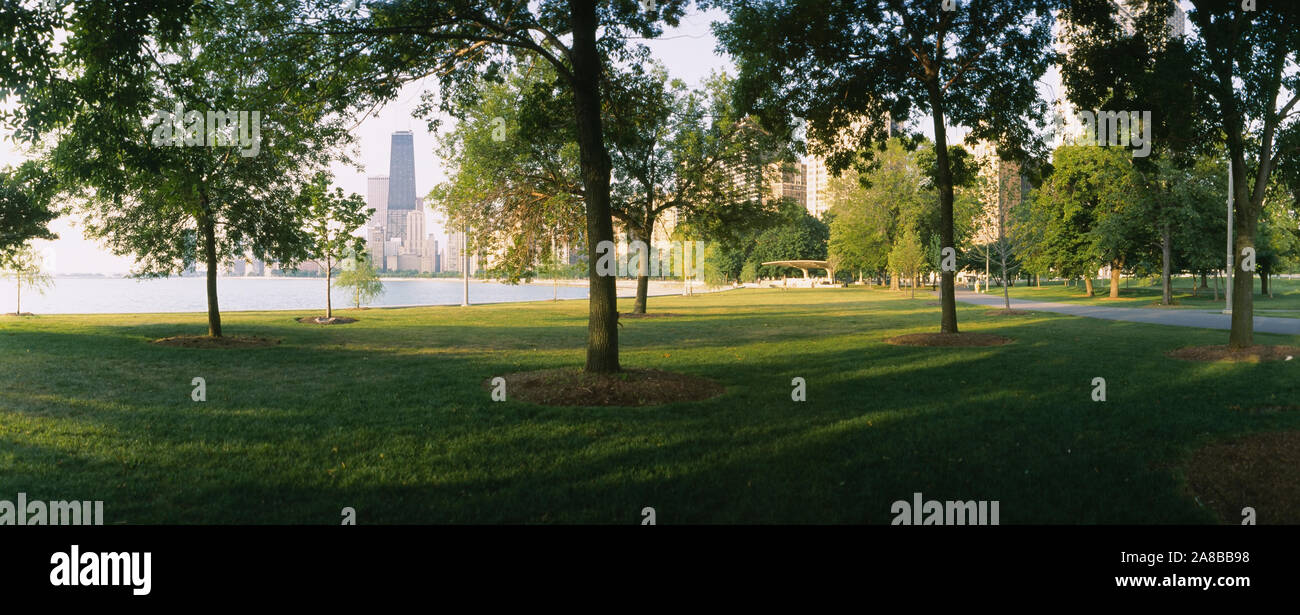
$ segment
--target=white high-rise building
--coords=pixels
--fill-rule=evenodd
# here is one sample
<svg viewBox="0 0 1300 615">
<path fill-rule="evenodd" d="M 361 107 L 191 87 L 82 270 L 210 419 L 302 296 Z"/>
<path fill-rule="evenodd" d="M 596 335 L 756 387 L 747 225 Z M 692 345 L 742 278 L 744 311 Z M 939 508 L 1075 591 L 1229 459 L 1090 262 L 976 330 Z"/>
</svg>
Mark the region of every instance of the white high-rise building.
<svg viewBox="0 0 1300 615">
<path fill-rule="evenodd" d="M 823 213 L 830 209 L 831 203 L 829 192 L 829 184 L 831 176 L 824 159 L 814 156 L 810 156 L 805 159 L 804 164 L 806 171 L 806 176 L 805 180 L 807 193 L 806 206 L 808 213 L 814 217 L 820 219 Z"/>
</svg>

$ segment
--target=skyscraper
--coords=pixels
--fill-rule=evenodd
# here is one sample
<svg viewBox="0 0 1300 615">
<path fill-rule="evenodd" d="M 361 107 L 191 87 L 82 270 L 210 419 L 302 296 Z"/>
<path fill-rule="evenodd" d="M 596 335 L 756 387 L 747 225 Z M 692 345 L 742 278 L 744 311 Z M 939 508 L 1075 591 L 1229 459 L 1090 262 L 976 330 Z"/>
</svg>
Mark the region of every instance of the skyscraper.
<svg viewBox="0 0 1300 615">
<path fill-rule="evenodd" d="M 399 131 L 392 134 L 390 154 L 390 172 L 388 176 L 373 176 L 368 178 L 367 205 L 375 209 L 366 233 L 367 247 L 373 262 L 378 269 L 391 271 L 402 270 L 435 271 L 438 263 L 436 255 L 431 256 L 430 251 L 436 252 L 436 243 L 426 239 L 424 206 L 422 199 L 416 196 L 413 132 Z"/>
<path fill-rule="evenodd" d="M 388 207 L 389 176 L 372 176 L 367 178 L 367 207 L 375 210 L 369 221 L 369 227 L 382 227 L 386 224 Z"/>
<path fill-rule="evenodd" d="M 387 227 L 387 237 L 407 237 L 408 219 L 408 212 L 417 211 L 413 138 L 412 131 L 398 131 L 391 136 L 390 165 L 387 205 L 388 214 Z"/>
</svg>

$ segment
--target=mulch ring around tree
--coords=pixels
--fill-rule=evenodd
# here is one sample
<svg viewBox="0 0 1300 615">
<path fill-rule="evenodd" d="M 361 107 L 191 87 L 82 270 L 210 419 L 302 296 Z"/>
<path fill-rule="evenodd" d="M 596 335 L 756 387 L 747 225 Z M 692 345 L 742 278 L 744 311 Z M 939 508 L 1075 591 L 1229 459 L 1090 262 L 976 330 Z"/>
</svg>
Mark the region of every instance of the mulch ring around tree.
<svg viewBox="0 0 1300 615">
<path fill-rule="evenodd" d="M 725 387 L 711 380 L 689 375 L 650 369 L 627 369 L 615 374 L 586 374 L 579 368 L 560 368 L 504 374 L 506 400 L 520 400 L 551 406 L 644 406 L 709 399 L 725 393 Z M 496 388 L 489 377 L 483 384 L 483 388 L 490 391 Z"/>
<path fill-rule="evenodd" d="M 207 336 L 175 336 L 153 340 L 153 344 L 168 346 L 194 348 L 252 348 L 273 346 L 278 344 L 282 341 L 277 339 L 253 336 L 225 336 L 216 338 Z"/>
<path fill-rule="evenodd" d="M 27 311 L 23 313 L 7 313 L 3 316 L 16 317 L 32 317 L 36 315 Z"/>
<path fill-rule="evenodd" d="M 638 319 L 649 318 L 672 317 L 682 316 L 682 314 L 662 312 L 651 312 L 642 314 L 634 313 L 619 313 L 619 319 Z"/>
<path fill-rule="evenodd" d="M 986 311 L 984 315 L 991 316 L 1021 316 L 1034 314 L 1034 311 L 1025 310 L 1003 309 Z"/>
<path fill-rule="evenodd" d="M 1300 347 L 1290 346 L 1279 346 L 1257 345 L 1246 348 L 1234 350 L 1225 345 L 1184 347 L 1164 353 L 1171 358 L 1190 361 L 1221 362 L 1255 362 L 1281 360 L 1285 361 L 1290 360 L 1300 355 Z"/>
<path fill-rule="evenodd" d="M 892 345 L 909 346 L 946 347 L 976 347 L 995 346 L 1013 343 L 1013 339 L 999 335 L 976 333 L 920 333 L 903 335 L 889 338 L 884 341 Z"/>
<path fill-rule="evenodd" d="M 1300 524 L 1300 430 L 1268 433 L 1260 433 L 1204 446 L 1193 453 L 1186 467 L 1188 486 L 1199 504 L 1216 512 L 1223 523 L 1236 525 L 1243 521 L 1242 508 L 1255 508 L 1258 524 Z"/>
<path fill-rule="evenodd" d="M 321 316 L 313 317 L 301 317 L 294 319 L 298 322 L 306 324 L 329 325 L 339 325 L 357 322 L 357 319 L 344 317 L 332 317 L 328 318 Z"/>
</svg>

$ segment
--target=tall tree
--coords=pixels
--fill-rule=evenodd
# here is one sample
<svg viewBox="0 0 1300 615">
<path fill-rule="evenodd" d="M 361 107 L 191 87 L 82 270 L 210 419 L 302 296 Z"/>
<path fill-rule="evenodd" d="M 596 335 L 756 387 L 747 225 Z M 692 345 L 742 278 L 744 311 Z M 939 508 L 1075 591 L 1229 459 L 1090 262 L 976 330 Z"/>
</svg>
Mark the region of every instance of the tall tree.
<svg viewBox="0 0 1300 615">
<path fill-rule="evenodd" d="M 537 262 L 559 246 L 577 246 L 583 239 L 584 194 L 571 103 L 551 66 L 540 59 L 531 59 L 504 75 L 502 81 L 472 83 L 479 91 L 476 102 L 455 107 L 458 123 L 440 139 L 439 153 L 448 163 L 448 180 L 436 186 L 429 195 L 434 208 L 446 214 L 452 228 L 473 227 L 472 249 L 491 256 L 496 274 L 512 284 L 529 276 Z"/>
<path fill-rule="evenodd" d="M 1038 189 L 1030 194 L 1029 214 L 1017 217 L 1012 236 L 1029 245 L 1025 248 L 1035 268 L 1049 268 L 1066 277 L 1083 277 L 1087 296 L 1093 295 L 1092 278 L 1102 264 L 1120 265 L 1134 244 L 1131 230 L 1142 225 L 1134 218 L 1142 211 L 1134 204 L 1138 194 L 1136 174 L 1127 159 L 1129 152 L 1113 148 L 1065 145 L 1054 151 L 1053 171 Z"/>
<path fill-rule="evenodd" d="M 610 92 L 607 115 L 613 128 L 610 137 L 614 176 L 613 215 L 625 226 L 631 239 L 650 250 L 656 224 L 667 211 L 674 211 L 681 222 L 680 228 L 715 236 L 721 233 L 743 234 L 746 230 L 766 227 L 779 216 L 774 201 L 752 194 L 743 182 L 736 181 L 736 172 L 763 155 L 774 158 L 781 145 L 751 119 L 737 113 L 734 107 L 733 79 L 724 73 L 709 76 L 702 92 L 688 90 L 680 80 L 669 79 L 663 67 L 637 64 L 621 75 Z M 649 257 L 638 257 L 637 290 L 632 313 L 645 313 L 648 293 Z"/>
<path fill-rule="evenodd" d="M 262 259 L 293 262 L 306 256 L 308 245 L 292 198 L 313 173 L 335 159 L 350 137 L 340 117 L 306 99 L 304 91 L 288 87 L 244 52 L 245 46 L 267 42 L 247 38 L 263 14 L 253 2 L 207 4 L 169 23 L 172 29 L 155 31 L 150 24 L 163 23 L 128 5 L 89 3 L 68 11 L 64 25 L 71 34 L 58 50 L 57 64 L 64 69 L 24 90 L 19 134 L 32 138 L 51 133 L 59 139 L 50 156 L 61 187 L 82 196 L 88 235 L 103 239 L 114 253 L 135 256 L 139 274 L 154 276 L 178 274 L 201 262 L 207 268 L 208 335 L 222 336 L 216 281 L 221 262 L 250 253 Z"/>
<path fill-rule="evenodd" d="M 1139 224 L 1150 226 L 1159 256 L 1162 281 L 1162 303 L 1172 302 L 1173 237 L 1182 204 L 1173 197 L 1173 176 L 1186 172 L 1194 163 L 1193 152 L 1209 140 L 1207 132 L 1211 127 L 1197 110 L 1207 95 L 1193 86 L 1193 64 L 1183 32 L 1180 13 L 1175 2 L 1113 2 L 1097 0 L 1080 0 L 1063 6 L 1061 37 L 1069 51 L 1061 70 L 1063 82 L 1072 104 L 1095 113 L 1139 113 L 1130 121 L 1132 133 L 1144 137 L 1142 147 L 1130 159 L 1144 185 L 1146 212 Z M 1092 139 L 1108 138 L 1105 129 L 1117 130 L 1121 126 L 1098 123 Z M 1118 272 L 1112 268 L 1112 297 L 1118 292 Z M 1126 148 L 1133 143 L 1119 143 Z"/>
<path fill-rule="evenodd" d="M 986 0 L 967 3 L 899 2 L 828 3 L 820 0 L 718 0 L 732 21 L 714 25 L 721 46 L 735 57 L 741 73 L 742 110 L 754 106 L 774 125 L 789 125 L 791 116 L 806 118 L 812 152 L 826 154 L 833 169 L 843 169 L 858 152 L 870 152 L 869 144 L 883 142 L 890 131 L 888 117 L 898 122 L 927 113 L 933 122 L 940 198 L 940 235 L 943 246 L 957 248 L 953 222 L 953 175 L 948 153 L 947 125 L 951 123 L 968 127 L 968 140 L 994 141 L 1003 157 L 1022 159 L 1038 146 L 1028 118 L 1045 118 L 1046 105 L 1037 97 L 1037 82 L 1054 58 L 1049 46 L 1054 2 L 1047 0 Z M 958 333 L 952 271 L 942 273 L 942 332 Z"/>
<path fill-rule="evenodd" d="M 529 2 L 522 0 L 407 0 L 369 4 L 359 10 L 342 2 L 301 0 L 288 9 L 289 31 L 273 27 L 280 35 L 276 45 L 256 54 L 276 72 L 324 78 L 311 86 L 333 104 L 355 108 L 393 99 L 403 84 L 435 76 L 441 87 L 438 105 L 447 112 L 454 110 L 456 96 L 474 97 L 478 89 L 464 86 L 485 79 L 496 80 L 503 69 L 529 58 L 541 58 L 552 66 L 565 93 L 571 100 L 586 214 L 586 241 L 592 247 L 614 240 L 610 203 L 610 162 L 602 113 L 602 76 L 612 64 L 640 47 L 629 43 L 631 37 L 653 38 L 661 33 L 663 24 L 676 25 L 689 2 L 685 0 L 636 1 L 552 0 Z M 594 257 L 589 259 L 589 309 L 586 372 L 610 373 L 619 371 L 615 278 L 598 274 Z"/>
<path fill-rule="evenodd" d="M 1300 123 L 1296 118 L 1300 94 L 1300 73 L 1293 69 L 1300 59 L 1300 8 L 1293 3 L 1259 3 L 1255 10 L 1241 10 L 1241 4 L 1208 0 L 1193 0 L 1187 19 L 1195 28 L 1197 35 L 1189 40 L 1193 85 L 1206 95 L 1199 112 L 1205 115 L 1216 129 L 1207 145 L 1225 145 L 1230 163 L 1234 212 L 1233 296 L 1229 347 L 1238 348 L 1253 346 L 1253 272 L 1243 268 L 1244 253 L 1257 247 L 1257 232 L 1272 174 L 1282 159 L 1300 149 Z"/>
</svg>

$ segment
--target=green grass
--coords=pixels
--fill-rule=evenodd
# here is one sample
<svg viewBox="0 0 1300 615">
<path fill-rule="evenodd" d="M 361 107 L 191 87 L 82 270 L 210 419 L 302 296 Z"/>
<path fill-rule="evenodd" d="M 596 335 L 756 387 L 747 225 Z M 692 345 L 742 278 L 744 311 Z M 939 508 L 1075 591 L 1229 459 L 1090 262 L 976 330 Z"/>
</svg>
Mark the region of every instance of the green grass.
<svg viewBox="0 0 1300 615">
<path fill-rule="evenodd" d="M 1210 288 L 1200 288 L 1193 294 L 1191 277 L 1174 278 L 1173 293 L 1175 304 L 1172 308 L 1159 306 L 1161 299 L 1160 281 L 1157 277 L 1144 279 L 1124 279 L 1120 285 L 1120 296 L 1115 299 L 1109 298 L 1109 279 L 1094 279 L 1094 297 L 1086 297 L 1081 281 L 1070 287 L 1058 281 L 1044 283 L 1041 288 L 1021 283 L 1008 291 L 1012 299 L 1073 303 L 1119 307 L 1149 307 L 1165 309 L 1191 309 L 1203 311 L 1218 311 L 1224 308 L 1223 290 L 1221 286 L 1216 300 L 1212 280 Z M 1254 284 L 1254 307 L 1258 316 L 1300 317 L 1300 279 L 1270 279 L 1273 296 L 1261 295 L 1259 281 L 1257 277 Z M 1003 290 L 995 285 L 988 293 L 1000 296 Z"/>
<path fill-rule="evenodd" d="M 857 289 L 744 290 L 691 297 L 651 298 L 650 309 L 678 313 L 680 317 L 626 321 L 620 335 L 623 365 L 679 371 L 714 379 L 728 387 L 724 396 L 702 402 L 638 408 L 551 408 L 515 401 L 493 402 L 481 382 L 501 373 L 582 364 L 586 302 L 351 311 L 361 322 L 326 328 L 295 323 L 296 313 L 232 313 L 225 316 L 226 333 L 283 338 L 281 346 L 243 351 L 152 346 L 150 339 L 205 331 L 202 314 L 0 318 L 0 499 L 104 499 L 108 523 L 339 523 L 341 508 L 355 507 L 360 523 L 638 523 L 642 507 L 655 506 L 659 523 L 889 523 L 891 502 L 922 492 L 926 498 L 999 500 L 1002 523 L 1191 523 L 1215 521 L 1186 492 L 1178 466 L 1199 444 L 1238 434 L 1300 427 L 1300 413 L 1253 414 L 1239 410 L 1300 401 L 1300 361 L 1259 364 L 1197 364 L 1167 359 L 1162 352 L 1187 345 L 1226 343 L 1226 332 L 1094 320 L 1044 313 L 1018 317 L 989 317 L 985 307 L 960 307 L 961 330 L 1011 335 L 1014 345 L 968 349 L 897 347 L 882 342 L 891 335 L 938 330 L 933 299 Z M 1106 377 L 1109 401 L 1092 402 L 1090 381 Z M 807 379 L 808 401 L 790 401 L 793 377 Z M 207 402 L 191 402 L 191 379 L 206 378 Z M 1258 335 L 1257 342 L 1297 344 L 1296 337 Z"/>
</svg>

